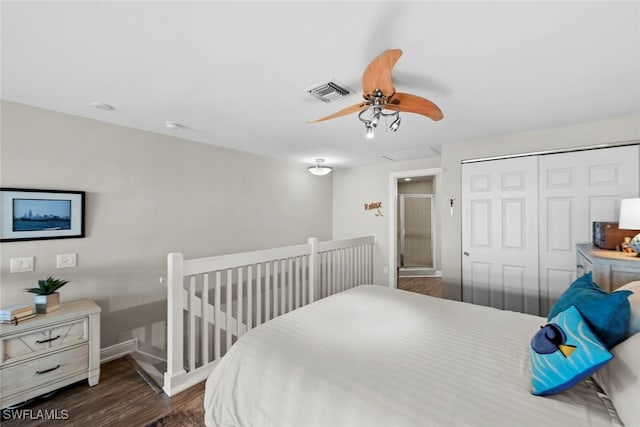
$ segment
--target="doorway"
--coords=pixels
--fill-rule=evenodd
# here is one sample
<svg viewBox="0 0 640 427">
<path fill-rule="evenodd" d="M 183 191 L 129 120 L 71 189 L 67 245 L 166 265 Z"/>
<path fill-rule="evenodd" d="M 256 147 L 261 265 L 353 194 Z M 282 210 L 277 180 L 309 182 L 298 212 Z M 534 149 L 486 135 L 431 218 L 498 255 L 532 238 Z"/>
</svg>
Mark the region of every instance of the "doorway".
<svg viewBox="0 0 640 427">
<path fill-rule="evenodd" d="M 428 278 L 433 279 L 437 278 L 438 286 L 441 273 L 439 269 L 438 223 L 439 219 L 437 204 L 440 185 L 439 176 L 441 172 L 440 168 L 427 169 L 396 172 L 389 173 L 389 206 L 394 206 L 389 211 L 389 286 L 395 288 L 399 287 L 400 278 L 405 281 L 412 279 L 419 279 L 423 281 Z"/>
<path fill-rule="evenodd" d="M 435 244 L 435 239 L 433 215 L 433 193 L 403 194 L 408 188 L 402 184 L 408 184 L 408 182 L 398 183 L 398 207 L 399 211 L 398 220 L 398 262 L 400 277 L 411 274 L 412 276 L 433 275 L 435 268 L 434 262 Z M 423 180 L 421 184 L 431 185 L 431 180 Z"/>
</svg>

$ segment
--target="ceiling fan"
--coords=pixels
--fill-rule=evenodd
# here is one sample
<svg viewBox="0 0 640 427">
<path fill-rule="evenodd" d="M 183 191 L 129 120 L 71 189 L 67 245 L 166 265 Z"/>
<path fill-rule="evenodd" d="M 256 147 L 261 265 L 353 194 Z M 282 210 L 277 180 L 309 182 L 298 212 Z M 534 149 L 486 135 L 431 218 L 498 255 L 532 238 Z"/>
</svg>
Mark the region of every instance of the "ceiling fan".
<svg viewBox="0 0 640 427">
<path fill-rule="evenodd" d="M 307 122 L 311 124 L 358 112 L 358 117 L 366 125 L 366 138 L 373 138 L 375 129 L 382 118 L 394 118 L 389 128 L 393 132 L 398 130 L 400 123 L 399 111 L 421 114 L 435 121 L 441 120 L 443 116 L 442 111 L 433 102 L 416 95 L 405 93 L 396 92 L 392 81 L 391 72 L 393 67 L 402 54 L 402 49 L 393 48 L 385 51 L 374 59 L 367 67 L 362 78 L 363 96 L 365 101 L 341 110 L 325 117 Z"/>
</svg>

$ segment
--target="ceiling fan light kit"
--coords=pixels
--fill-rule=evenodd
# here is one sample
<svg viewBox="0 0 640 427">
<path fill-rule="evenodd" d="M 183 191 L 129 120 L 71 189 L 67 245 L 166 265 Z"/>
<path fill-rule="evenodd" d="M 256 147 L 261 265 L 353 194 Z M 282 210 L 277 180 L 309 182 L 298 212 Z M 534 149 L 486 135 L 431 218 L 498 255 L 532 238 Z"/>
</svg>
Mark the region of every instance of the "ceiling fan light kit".
<svg viewBox="0 0 640 427">
<path fill-rule="evenodd" d="M 375 137 L 374 128 L 377 128 L 381 118 L 385 118 L 387 124 L 390 117 L 394 119 L 388 127 L 392 132 L 396 132 L 399 128 L 401 121 L 399 114 L 400 110 L 398 105 L 377 103 L 374 102 L 374 104 L 362 110 L 358 115 L 359 120 L 365 124 L 366 132 L 366 138 L 371 139 Z M 395 110 L 392 112 L 384 112 L 385 108 Z M 368 113 L 369 113 L 369 118 L 362 117 Z"/>
<path fill-rule="evenodd" d="M 373 60 L 367 67 L 363 75 L 362 80 L 364 102 L 345 108 L 328 116 L 307 122 L 311 124 L 358 112 L 358 119 L 365 124 L 367 138 L 374 138 L 374 131 L 383 116 L 387 122 L 392 118 L 391 124 L 387 128 L 395 133 L 399 128 L 401 122 L 400 111 L 421 114 L 435 121 L 441 120 L 443 116 L 442 111 L 432 102 L 424 98 L 410 94 L 396 92 L 391 76 L 391 70 L 402 54 L 401 49 L 388 49 Z"/>
<path fill-rule="evenodd" d="M 323 176 L 329 174 L 332 170 L 332 168 L 328 166 L 323 165 L 324 161 L 324 159 L 316 159 L 316 165 L 308 167 L 309 172 L 314 175 L 319 176 Z"/>
</svg>

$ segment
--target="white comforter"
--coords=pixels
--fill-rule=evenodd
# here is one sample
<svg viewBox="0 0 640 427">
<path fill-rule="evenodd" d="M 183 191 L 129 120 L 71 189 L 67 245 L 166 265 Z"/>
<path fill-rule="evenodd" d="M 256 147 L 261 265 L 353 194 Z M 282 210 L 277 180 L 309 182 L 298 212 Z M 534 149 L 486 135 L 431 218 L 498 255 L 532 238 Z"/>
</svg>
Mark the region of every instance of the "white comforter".
<svg viewBox="0 0 640 427">
<path fill-rule="evenodd" d="M 242 337 L 223 358 L 207 380 L 205 396 L 206 422 L 207 426 L 327 426 L 577 426 L 609 426 L 616 423 L 615 412 L 610 414 L 592 384 L 584 382 L 569 391 L 548 398 L 530 395 L 529 341 L 546 319 L 533 316 L 429 297 L 383 287 L 361 286 L 327 298 L 270 321 Z"/>
</svg>

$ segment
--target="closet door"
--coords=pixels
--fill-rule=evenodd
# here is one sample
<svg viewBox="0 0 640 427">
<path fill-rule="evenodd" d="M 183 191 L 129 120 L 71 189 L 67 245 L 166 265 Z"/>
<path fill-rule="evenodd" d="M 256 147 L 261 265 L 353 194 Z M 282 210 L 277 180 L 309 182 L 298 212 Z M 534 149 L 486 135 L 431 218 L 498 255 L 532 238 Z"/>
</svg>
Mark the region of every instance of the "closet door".
<svg viewBox="0 0 640 427">
<path fill-rule="evenodd" d="M 515 311 L 538 314 L 539 297 L 538 290 L 538 225 L 537 156 L 462 164 L 462 231 L 463 301 Z"/>
<path fill-rule="evenodd" d="M 621 198 L 638 197 L 639 191 L 639 146 L 627 146 L 540 156 L 539 164 L 540 218 L 540 273 L 541 315 L 547 315 L 550 308 L 571 283 L 576 269 L 576 243 L 592 243 L 592 221 L 618 221 Z"/>
</svg>

